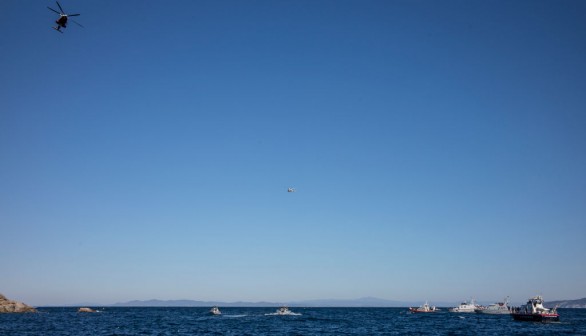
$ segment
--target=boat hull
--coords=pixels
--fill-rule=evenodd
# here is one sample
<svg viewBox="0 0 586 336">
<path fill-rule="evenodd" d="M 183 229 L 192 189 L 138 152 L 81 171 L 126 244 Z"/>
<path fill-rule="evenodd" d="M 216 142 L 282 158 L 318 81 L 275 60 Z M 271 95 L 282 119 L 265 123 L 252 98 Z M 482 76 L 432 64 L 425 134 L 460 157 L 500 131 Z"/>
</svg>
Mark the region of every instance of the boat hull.
<svg viewBox="0 0 586 336">
<path fill-rule="evenodd" d="M 559 320 L 559 316 L 556 312 L 556 314 L 545 314 L 515 313 L 510 314 L 512 315 L 513 319 L 517 321 L 540 322 L 558 322 Z"/>
<path fill-rule="evenodd" d="M 412 313 L 434 313 L 438 311 L 436 310 L 420 310 L 416 308 L 409 308 L 409 311 Z"/>
<path fill-rule="evenodd" d="M 508 310 L 498 310 L 482 309 L 478 309 L 474 311 L 477 313 L 483 314 L 506 315 L 508 315 L 512 313 Z"/>
<path fill-rule="evenodd" d="M 451 308 L 450 307 L 449 312 L 456 313 L 473 313 L 476 311 L 473 309 L 463 309 L 455 308 Z"/>
</svg>

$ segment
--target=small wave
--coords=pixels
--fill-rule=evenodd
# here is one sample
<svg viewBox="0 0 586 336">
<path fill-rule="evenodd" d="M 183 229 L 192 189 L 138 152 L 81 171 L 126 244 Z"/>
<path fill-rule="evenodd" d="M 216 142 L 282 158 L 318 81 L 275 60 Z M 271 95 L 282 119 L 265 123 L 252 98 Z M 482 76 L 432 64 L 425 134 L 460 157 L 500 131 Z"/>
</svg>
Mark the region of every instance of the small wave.
<svg viewBox="0 0 586 336">
<path fill-rule="evenodd" d="M 245 314 L 235 314 L 233 315 L 223 315 L 224 317 L 235 318 L 239 318 L 249 316 Z"/>
</svg>

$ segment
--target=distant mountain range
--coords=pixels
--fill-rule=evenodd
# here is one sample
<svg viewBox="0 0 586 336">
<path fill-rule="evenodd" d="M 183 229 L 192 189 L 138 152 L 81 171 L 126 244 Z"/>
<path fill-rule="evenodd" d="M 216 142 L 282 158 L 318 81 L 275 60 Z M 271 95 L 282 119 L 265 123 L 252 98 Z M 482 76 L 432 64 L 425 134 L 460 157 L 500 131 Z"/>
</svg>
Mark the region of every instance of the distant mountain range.
<svg viewBox="0 0 586 336">
<path fill-rule="evenodd" d="M 150 300 L 136 300 L 125 302 L 114 303 L 112 306 L 123 307 L 208 307 L 212 306 L 235 307 L 266 307 L 277 306 L 279 305 L 269 302 L 246 302 L 242 301 L 236 302 L 207 301 L 185 300 L 163 300 L 154 299 Z"/>
<path fill-rule="evenodd" d="M 356 299 L 325 299 L 279 302 L 257 301 L 259 302 L 239 301 L 233 302 L 211 301 L 183 300 L 160 300 L 156 299 L 148 300 L 137 300 L 117 303 L 108 305 L 87 303 L 72 305 L 75 306 L 102 307 L 104 306 L 121 307 L 210 307 L 214 306 L 229 307 L 277 307 L 285 305 L 292 307 L 418 307 L 424 302 L 420 301 L 399 301 L 389 300 L 371 297 L 365 297 Z M 556 306 L 563 308 L 586 308 L 586 298 L 581 299 L 571 300 L 546 301 L 545 305 L 550 308 Z M 460 302 L 438 302 L 434 301 L 429 303 L 438 307 L 452 307 L 457 306 Z M 513 303 L 512 306 L 517 306 L 522 303 Z M 478 302 L 482 304 L 489 304 L 482 302 Z"/>
<path fill-rule="evenodd" d="M 231 302 L 209 301 L 183 300 L 136 300 L 132 301 L 115 303 L 111 306 L 124 307 L 208 307 L 212 306 L 233 307 L 277 307 L 285 305 L 292 307 L 400 307 L 419 306 L 424 302 L 411 302 L 387 300 L 371 297 L 363 297 L 365 298 L 342 300 L 344 299 L 325 299 L 283 302 L 268 302 L 264 301 L 258 302 L 249 302 L 243 301 Z M 439 302 L 433 304 L 437 306 L 451 306 L 455 303 L 447 302 Z"/>
<path fill-rule="evenodd" d="M 560 308 L 586 308 L 586 298 L 581 298 L 583 299 L 571 300 L 566 300 L 550 301 L 546 301 L 545 304 L 546 307 L 553 307 L 557 306 Z"/>
</svg>

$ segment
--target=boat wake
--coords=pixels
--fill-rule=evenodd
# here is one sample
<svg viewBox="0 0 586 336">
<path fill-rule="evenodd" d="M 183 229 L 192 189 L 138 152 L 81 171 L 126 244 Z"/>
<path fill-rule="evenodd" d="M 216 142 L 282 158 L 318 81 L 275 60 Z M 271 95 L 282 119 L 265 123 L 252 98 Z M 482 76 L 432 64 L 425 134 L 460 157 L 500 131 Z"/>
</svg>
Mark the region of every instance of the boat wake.
<svg viewBox="0 0 586 336">
<path fill-rule="evenodd" d="M 303 314 L 299 313 L 290 312 L 288 313 L 269 313 L 263 314 L 266 316 L 300 316 Z"/>
<path fill-rule="evenodd" d="M 282 306 L 275 312 L 273 313 L 265 314 L 265 316 L 281 315 L 298 316 L 302 314 L 298 313 L 295 313 L 290 310 L 289 309 L 287 306 Z"/>
</svg>

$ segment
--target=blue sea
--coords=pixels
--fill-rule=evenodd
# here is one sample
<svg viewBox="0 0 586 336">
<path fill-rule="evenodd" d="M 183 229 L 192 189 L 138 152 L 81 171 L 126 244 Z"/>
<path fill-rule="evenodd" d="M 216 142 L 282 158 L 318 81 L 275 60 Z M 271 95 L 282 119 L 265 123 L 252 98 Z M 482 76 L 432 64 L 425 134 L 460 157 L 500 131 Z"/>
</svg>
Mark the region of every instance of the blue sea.
<svg viewBox="0 0 586 336">
<path fill-rule="evenodd" d="M 291 311 L 300 315 L 271 315 L 277 308 L 220 307 L 223 315 L 219 316 L 208 315 L 209 308 L 193 307 L 151 308 L 136 307 L 128 308 L 97 308 L 99 313 L 77 313 L 76 308 L 65 307 L 61 308 L 39 308 L 39 314 L 0 314 L 0 335 L 93 335 L 300 335 L 586 335 L 586 309 L 559 309 L 561 321 L 557 323 L 514 322 L 510 315 L 456 314 L 445 311 L 432 314 L 409 314 L 406 308 L 306 308 L 292 307 Z"/>
</svg>

